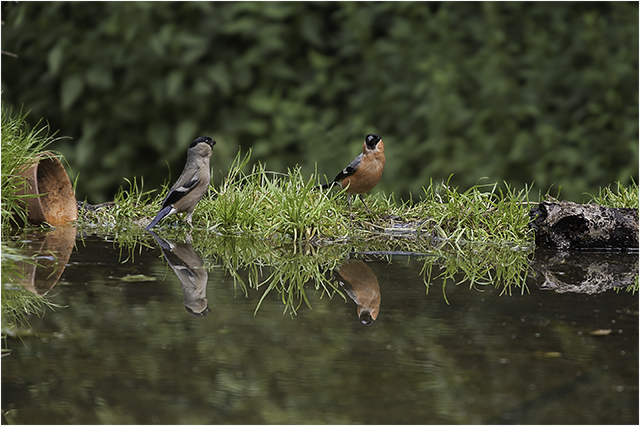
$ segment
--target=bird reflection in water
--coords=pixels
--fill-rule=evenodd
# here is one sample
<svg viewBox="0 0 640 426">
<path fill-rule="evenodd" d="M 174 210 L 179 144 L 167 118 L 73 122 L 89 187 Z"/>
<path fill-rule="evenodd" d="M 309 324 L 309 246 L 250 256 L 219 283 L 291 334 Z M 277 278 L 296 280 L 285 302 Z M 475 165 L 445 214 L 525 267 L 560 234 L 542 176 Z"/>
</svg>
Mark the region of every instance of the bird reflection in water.
<svg viewBox="0 0 640 426">
<path fill-rule="evenodd" d="M 380 287 L 376 276 L 371 269 L 363 261 L 351 259 L 334 271 L 339 283 L 347 293 L 352 300 L 357 304 L 357 312 L 360 322 L 365 325 L 371 325 L 377 319 L 379 312 L 381 300 Z"/>
<path fill-rule="evenodd" d="M 182 284 L 184 305 L 187 311 L 193 316 L 200 317 L 208 315 L 210 310 L 206 296 L 206 287 L 208 279 L 208 273 L 201 258 L 196 253 L 191 243 L 190 235 L 188 235 L 184 243 L 164 239 L 158 236 L 152 231 L 148 231 L 159 245 L 166 260 Z"/>
</svg>

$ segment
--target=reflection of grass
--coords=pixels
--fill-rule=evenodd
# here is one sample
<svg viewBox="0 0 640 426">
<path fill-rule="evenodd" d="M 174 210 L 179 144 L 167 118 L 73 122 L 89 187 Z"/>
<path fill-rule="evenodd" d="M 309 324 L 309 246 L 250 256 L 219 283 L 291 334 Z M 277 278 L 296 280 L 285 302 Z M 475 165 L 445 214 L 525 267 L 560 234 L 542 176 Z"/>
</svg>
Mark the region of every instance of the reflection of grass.
<svg viewBox="0 0 640 426">
<path fill-rule="evenodd" d="M 265 285 L 266 289 L 256 308 L 256 312 L 267 295 L 274 289 L 279 294 L 284 306 L 284 312 L 294 313 L 301 306 L 303 301 L 307 306 L 311 307 L 305 289 L 306 284 L 313 284 L 315 292 L 320 291 L 322 295 L 326 294 L 331 298 L 337 290 L 336 282 L 331 279 L 331 272 L 337 265 L 338 259 L 334 258 L 329 260 L 316 254 L 294 253 L 284 249 L 279 257 L 275 257 L 276 263 L 270 266 L 271 274 L 259 285 Z"/>
<path fill-rule="evenodd" d="M 395 254 L 408 253 L 405 247 L 419 248 L 422 255 L 414 258 L 423 265 L 421 273 L 428 290 L 434 280 L 442 279 L 444 283 L 460 284 L 468 282 L 471 288 L 490 284 L 502 289 L 502 294 L 511 294 L 514 287 L 525 293 L 527 289 L 525 283 L 529 268 L 529 259 L 532 247 L 513 246 L 508 244 L 498 245 L 490 243 L 447 243 L 439 240 L 436 247 L 430 239 L 417 237 L 410 243 L 404 239 L 393 241 L 389 239 L 359 239 L 346 244 L 330 244 L 318 247 L 306 242 L 276 242 L 266 239 L 239 236 L 188 232 L 191 236 L 194 248 L 211 265 L 221 265 L 234 280 L 234 285 L 247 296 L 249 289 L 265 289 L 256 307 L 256 312 L 264 299 L 275 292 L 282 301 L 285 313 L 294 314 L 304 304 L 311 307 L 307 293 L 310 288 L 320 296 L 332 297 L 337 293 L 345 297 L 334 280 L 332 272 L 342 261 L 351 256 L 369 255 L 390 260 Z M 173 229 L 165 234 L 166 238 L 183 241 L 187 238 L 184 229 Z M 134 250 L 147 243 L 138 242 L 129 246 Z"/>
<path fill-rule="evenodd" d="M 294 315 L 303 302 L 310 307 L 305 288 L 309 284 L 322 295 L 333 296 L 337 288 L 335 282 L 331 277 L 331 272 L 345 255 L 349 248 L 342 246 L 334 246 L 319 250 L 311 246 L 285 245 L 277 246 L 266 240 L 250 239 L 240 237 L 211 235 L 207 238 L 194 240 L 194 246 L 204 257 L 224 266 L 226 271 L 234 278 L 234 283 L 239 284 L 246 296 L 249 288 L 257 289 L 266 288 L 256 308 L 258 310 L 263 300 L 275 289 L 284 304 L 284 311 Z M 246 281 L 241 277 L 246 274 Z M 266 270 L 270 271 L 267 276 Z"/>
<path fill-rule="evenodd" d="M 635 277 L 635 283 L 632 285 L 627 286 L 622 288 L 618 287 L 615 287 L 614 290 L 617 294 L 618 293 L 622 290 L 626 291 L 624 292 L 629 292 L 635 295 L 636 291 L 637 293 L 639 289 L 639 277 L 637 274 Z"/>
<path fill-rule="evenodd" d="M 421 273 L 428 291 L 433 281 L 440 279 L 443 283 L 443 295 L 446 301 L 445 287 L 447 283 L 461 276 L 454 284 L 458 285 L 468 282 L 471 289 L 477 286 L 492 285 L 501 290 L 501 294 L 511 294 L 514 287 L 520 289 L 521 294 L 527 291 L 526 280 L 530 271 L 529 264 L 529 258 L 533 251 L 533 246 L 529 248 L 505 245 L 474 243 L 465 244 L 464 249 L 459 246 L 446 245 L 431 252 L 432 256 L 424 257 Z"/>
<path fill-rule="evenodd" d="M 24 278 L 20 263 L 27 264 L 36 264 L 31 258 L 20 254 L 19 250 L 8 246 L 3 242 L 1 266 L 2 282 L 1 293 L 2 317 L 2 334 L 5 338 L 7 335 L 20 336 L 20 330 L 29 328 L 29 317 L 33 315 L 42 316 L 47 308 L 53 308 L 58 306 L 51 302 L 44 296 L 40 296 L 23 288 L 20 280 Z"/>
<path fill-rule="evenodd" d="M 3 334 L 15 334 L 17 329 L 22 328 L 28 328 L 29 324 L 28 320 L 29 316 L 34 315 L 40 316 L 43 315 L 47 307 L 53 308 L 55 305 L 44 297 L 38 295 L 25 289 L 16 287 L 9 289 L 3 288 L 2 292 L 3 316 L 2 320 L 3 324 Z"/>
</svg>

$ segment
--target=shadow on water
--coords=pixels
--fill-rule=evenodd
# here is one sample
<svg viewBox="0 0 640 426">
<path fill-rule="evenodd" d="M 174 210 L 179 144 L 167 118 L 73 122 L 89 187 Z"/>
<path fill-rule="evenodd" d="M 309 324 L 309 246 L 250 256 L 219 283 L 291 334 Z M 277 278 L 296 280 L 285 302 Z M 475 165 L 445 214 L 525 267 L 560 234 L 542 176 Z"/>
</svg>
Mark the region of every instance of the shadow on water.
<svg viewBox="0 0 640 426">
<path fill-rule="evenodd" d="M 341 244 L 323 247 L 295 246 L 233 237 L 145 234 L 126 242 L 110 236 L 77 236 L 68 231 L 66 237 L 29 235 L 12 244 L 33 257 L 21 267 L 28 277 L 22 289 L 3 280 L 3 332 L 9 355 L 2 359 L 2 413 L 7 423 L 222 424 L 396 423 L 558 423 L 638 423 L 638 254 L 533 252 L 515 248 L 437 246 L 420 257 L 381 251 L 371 243 L 351 247 Z M 6 294 L 22 291 L 55 304 L 56 310 L 29 316 L 27 325 L 7 321 Z"/>
</svg>

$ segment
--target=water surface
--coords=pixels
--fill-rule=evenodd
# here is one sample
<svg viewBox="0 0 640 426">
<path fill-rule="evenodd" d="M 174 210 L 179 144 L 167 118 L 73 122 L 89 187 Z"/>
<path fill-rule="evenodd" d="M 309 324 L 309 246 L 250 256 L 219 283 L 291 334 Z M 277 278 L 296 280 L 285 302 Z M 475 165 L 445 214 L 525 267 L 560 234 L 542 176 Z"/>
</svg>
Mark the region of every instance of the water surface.
<svg viewBox="0 0 640 426">
<path fill-rule="evenodd" d="M 364 263 L 355 274 L 369 283 L 374 275 L 378 286 L 357 282 L 349 289 L 367 305 L 379 305 L 372 325 L 362 325 L 357 306 L 343 286 L 343 293 L 314 290 L 312 283 L 305 286 L 310 308 L 303 303 L 295 315 L 284 313 L 283 301 L 276 290 L 268 293 L 256 313 L 256 307 L 266 288 L 244 288 L 210 259 L 200 259 L 205 266 L 192 267 L 201 257 L 184 245 L 177 259 L 162 256 L 161 246 L 149 236 L 149 247 L 138 248 L 133 256 L 105 238 L 93 237 L 78 241 L 57 284 L 43 292 L 60 307 L 29 319 L 33 334 L 6 340 L 11 354 L 2 358 L 2 411 L 7 422 L 14 424 L 244 424 L 267 423 L 294 424 L 415 424 L 522 423 L 527 424 L 638 423 L 638 296 L 623 289 L 583 295 L 539 289 L 534 281 L 509 293 L 490 285 L 475 287 L 447 282 L 445 299 L 441 281 L 427 289 L 420 274 L 421 260 L 408 256 L 393 256 L 390 261 L 372 256 L 353 256 Z"/>
</svg>

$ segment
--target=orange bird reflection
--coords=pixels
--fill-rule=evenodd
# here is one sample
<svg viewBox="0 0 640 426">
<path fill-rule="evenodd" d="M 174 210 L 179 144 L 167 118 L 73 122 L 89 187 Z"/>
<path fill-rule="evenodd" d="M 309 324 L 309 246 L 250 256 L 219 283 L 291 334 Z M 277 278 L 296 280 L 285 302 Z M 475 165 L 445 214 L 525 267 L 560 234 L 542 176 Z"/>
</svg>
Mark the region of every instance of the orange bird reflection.
<svg viewBox="0 0 640 426">
<path fill-rule="evenodd" d="M 377 319 L 379 312 L 381 300 L 380 287 L 376 276 L 371 269 L 363 261 L 357 260 L 349 260 L 334 271 L 340 284 L 351 298 L 357 305 L 357 312 L 360 322 L 365 325 L 371 325 Z"/>
</svg>

